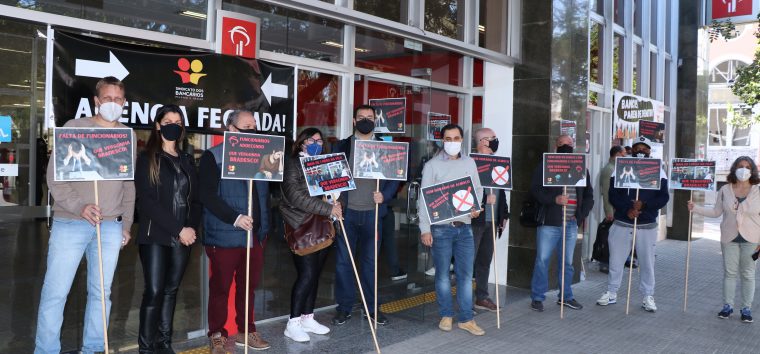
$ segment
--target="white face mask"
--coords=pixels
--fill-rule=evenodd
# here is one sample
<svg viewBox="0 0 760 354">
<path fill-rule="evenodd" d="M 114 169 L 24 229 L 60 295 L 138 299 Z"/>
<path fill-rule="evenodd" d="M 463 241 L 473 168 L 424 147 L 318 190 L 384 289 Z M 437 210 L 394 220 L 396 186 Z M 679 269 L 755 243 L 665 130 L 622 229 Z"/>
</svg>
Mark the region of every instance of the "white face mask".
<svg viewBox="0 0 760 354">
<path fill-rule="evenodd" d="M 451 156 L 456 156 L 461 152 L 461 148 L 462 142 L 444 142 L 444 149 L 447 154 Z"/>
<path fill-rule="evenodd" d="M 736 178 L 740 181 L 748 181 L 751 176 L 751 171 L 747 168 L 738 168 L 735 172 Z"/>
<path fill-rule="evenodd" d="M 109 122 L 113 122 L 121 118 L 123 110 L 122 106 L 114 102 L 108 102 L 100 105 L 99 110 L 99 115 L 104 119 Z"/>
</svg>

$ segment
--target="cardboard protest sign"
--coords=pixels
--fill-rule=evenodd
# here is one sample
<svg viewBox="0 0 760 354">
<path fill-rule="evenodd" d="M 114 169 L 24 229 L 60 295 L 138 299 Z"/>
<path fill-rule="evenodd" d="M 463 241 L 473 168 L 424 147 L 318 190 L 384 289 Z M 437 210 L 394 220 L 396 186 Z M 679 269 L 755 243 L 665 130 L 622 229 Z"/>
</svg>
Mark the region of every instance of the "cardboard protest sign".
<svg viewBox="0 0 760 354">
<path fill-rule="evenodd" d="M 352 176 L 346 157 L 344 153 L 300 157 L 301 166 L 305 177 L 310 196 L 318 196 L 322 195 L 342 192 L 356 189 L 355 183 Z"/>
<path fill-rule="evenodd" d="M 370 99 L 368 104 L 375 108 L 375 128 L 374 132 L 379 133 L 404 133 L 406 124 L 406 98 L 386 98 L 382 99 Z"/>
<path fill-rule="evenodd" d="M 663 144 L 665 135 L 665 123 L 661 123 L 652 121 L 641 120 L 638 121 L 639 127 L 639 137 L 638 141 L 650 143 L 656 143 Z"/>
<path fill-rule="evenodd" d="M 469 215 L 471 211 L 480 209 L 478 200 L 471 177 L 468 176 L 457 179 L 440 183 L 427 187 L 421 189 L 427 213 L 431 224 L 441 223 L 465 215 Z"/>
<path fill-rule="evenodd" d="M 709 191 L 714 191 L 716 187 L 715 181 L 716 161 L 709 161 L 689 159 L 673 159 L 671 162 L 671 168 L 669 182 L 669 188 L 674 189 L 696 190 Z"/>
<path fill-rule="evenodd" d="M 428 115 L 428 136 L 427 140 L 432 141 L 436 141 L 442 139 L 441 129 L 445 126 L 451 123 L 451 116 L 447 114 L 443 114 L 439 113 L 429 112 Z"/>
<path fill-rule="evenodd" d="M 543 185 L 548 187 L 555 186 L 587 186 L 586 171 L 586 154 L 549 153 L 543 154 Z"/>
<path fill-rule="evenodd" d="M 639 126 L 638 122 L 642 120 L 662 122 L 664 118 L 664 103 L 650 98 L 642 97 L 619 91 L 614 91 L 613 114 L 613 139 L 618 139 L 631 140 L 639 137 Z"/>
<path fill-rule="evenodd" d="M 512 188 L 511 172 L 511 159 L 508 157 L 484 154 L 470 154 L 469 156 L 475 161 L 477 168 L 481 184 L 485 188 L 510 189 Z"/>
<path fill-rule="evenodd" d="M 618 157 L 616 159 L 614 177 L 614 187 L 619 188 L 660 189 L 661 178 L 666 178 L 661 168 L 662 162 L 660 159 L 650 158 L 636 158 Z"/>
<path fill-rule="evenodd" d="M 63 128 L 54 128 L 53 152 L 55 181 L 84 181 L 107 180 L 134 180 L 134 136 L 131 128 Z"/>
<path fill-rule="evenodd" d="M 224 136 L 222 170 L 221 178 L 228 179 L 260 180 L 271 181 L 283 181 L 284 154 L 285 138 L 280 136 L 276 136 L 225 131 Z"/>
<path fill-rule="evenodd" d="M 353 150 L 353 166 L 354 178 L 371 179 L 400 180 L 407 181 L 409 149 L 407 142 L 391 142 L 372 140 L 355 140 Z"/>
</svg>

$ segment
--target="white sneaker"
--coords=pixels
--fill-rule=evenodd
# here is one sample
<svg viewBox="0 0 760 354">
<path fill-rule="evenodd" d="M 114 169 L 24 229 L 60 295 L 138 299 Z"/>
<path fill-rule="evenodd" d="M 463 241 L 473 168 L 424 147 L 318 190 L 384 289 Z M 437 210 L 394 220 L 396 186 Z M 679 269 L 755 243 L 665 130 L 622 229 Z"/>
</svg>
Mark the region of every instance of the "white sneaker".
<svg viewBox="0 0 760 354">
<path fill-rule="evenodd" d="M 301 318 L 299 317 L 289 319 L 288 323 L 284 332 L 285 336 L 297 342 L 308 342 L 310 339 L 309 335 L 305 332 L 301 325 Z"/>
<path fill-rule="evenodd" d="M 606 291 L 596 303 L 601 306 L 605 306 L 616 303 L 616 294 L 609 291 Z"/>
<path fill-rule="evenodd" d="M 657 309 L 653 296 L 645 296 L 643 300 L 642 307 L 645 311 L 652 312 L 656 312 Z"/>
<path fill-rule="evenodd" d="M 320 335 L 324 335 L 330 332 L 329 328 L 319 323 L 314 319 L 313 313 L 311 314 L 301 316 L 301 327 L 305 332 L 314 333 Z"/>
<path fill-rule="evenodd" d="M 424 272 L 428 276 L 434 276 L 436 271 L 435 267 L 432 267 Z"/>
</svg>

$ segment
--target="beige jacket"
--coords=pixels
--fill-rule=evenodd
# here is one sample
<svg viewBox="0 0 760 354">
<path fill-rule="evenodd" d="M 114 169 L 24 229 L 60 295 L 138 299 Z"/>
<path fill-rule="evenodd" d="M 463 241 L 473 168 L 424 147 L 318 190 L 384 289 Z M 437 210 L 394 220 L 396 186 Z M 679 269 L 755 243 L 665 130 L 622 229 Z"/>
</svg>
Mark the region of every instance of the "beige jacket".
<svg viewBox="0 0 760 354">
<path fill-rule="evenodd" d="M 721 223 L 721 242 L 726 243 L 731 242 L 740 233 L 745 240 L 752 243 L 756 243 L 760 242 L 760 186 L 753 185 L 745 201 L 741 203 L 738 202 L 730 184 L 725 184 L 718 192 L 715 204 L 712 208 L 701 207 L 695 205 L 693 209 L 694 213 L 710 217 L 717 217 L 723 215 Z"/>
</svg>

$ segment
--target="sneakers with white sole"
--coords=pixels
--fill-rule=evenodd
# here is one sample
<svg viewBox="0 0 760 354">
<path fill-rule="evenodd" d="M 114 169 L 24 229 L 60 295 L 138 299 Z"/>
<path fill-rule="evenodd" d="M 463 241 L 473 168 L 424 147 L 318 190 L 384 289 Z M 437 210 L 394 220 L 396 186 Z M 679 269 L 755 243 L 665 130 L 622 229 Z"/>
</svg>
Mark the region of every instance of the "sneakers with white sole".
<svg viewBox="0 0 760 354">
<path fill-rule="evenodd" d="M 616 303 L 616 293 L 613 293 L 609 291 L 606 291 L 596 303 L 601 306 L 605 306 Z"/>
<path fill-rule="evenodd" d="M 642 308 L 646 311 L 651 312 L 655 312 L 658 310 L 657 309 L 653 296 L 647 296 L 643 298 Z"/>
<path fill-rule="evenodd" d="M 301 326 L 304 331 L 308 333 L 312 333 L 320 335 L 324 335 L 330 333 L 330 328 L 321 324 L 314 319 L 313 313 L 311 314 L 301 316 Z"/>
<path fill-rule="evenodd" d="M 310 341 L 310 337 L 303 328 L 301 324 L 301 317 L 298 317 L 289 319 L 284 334 L 287 337 L 297 342 L 306 342 Z"/>
</svg>

